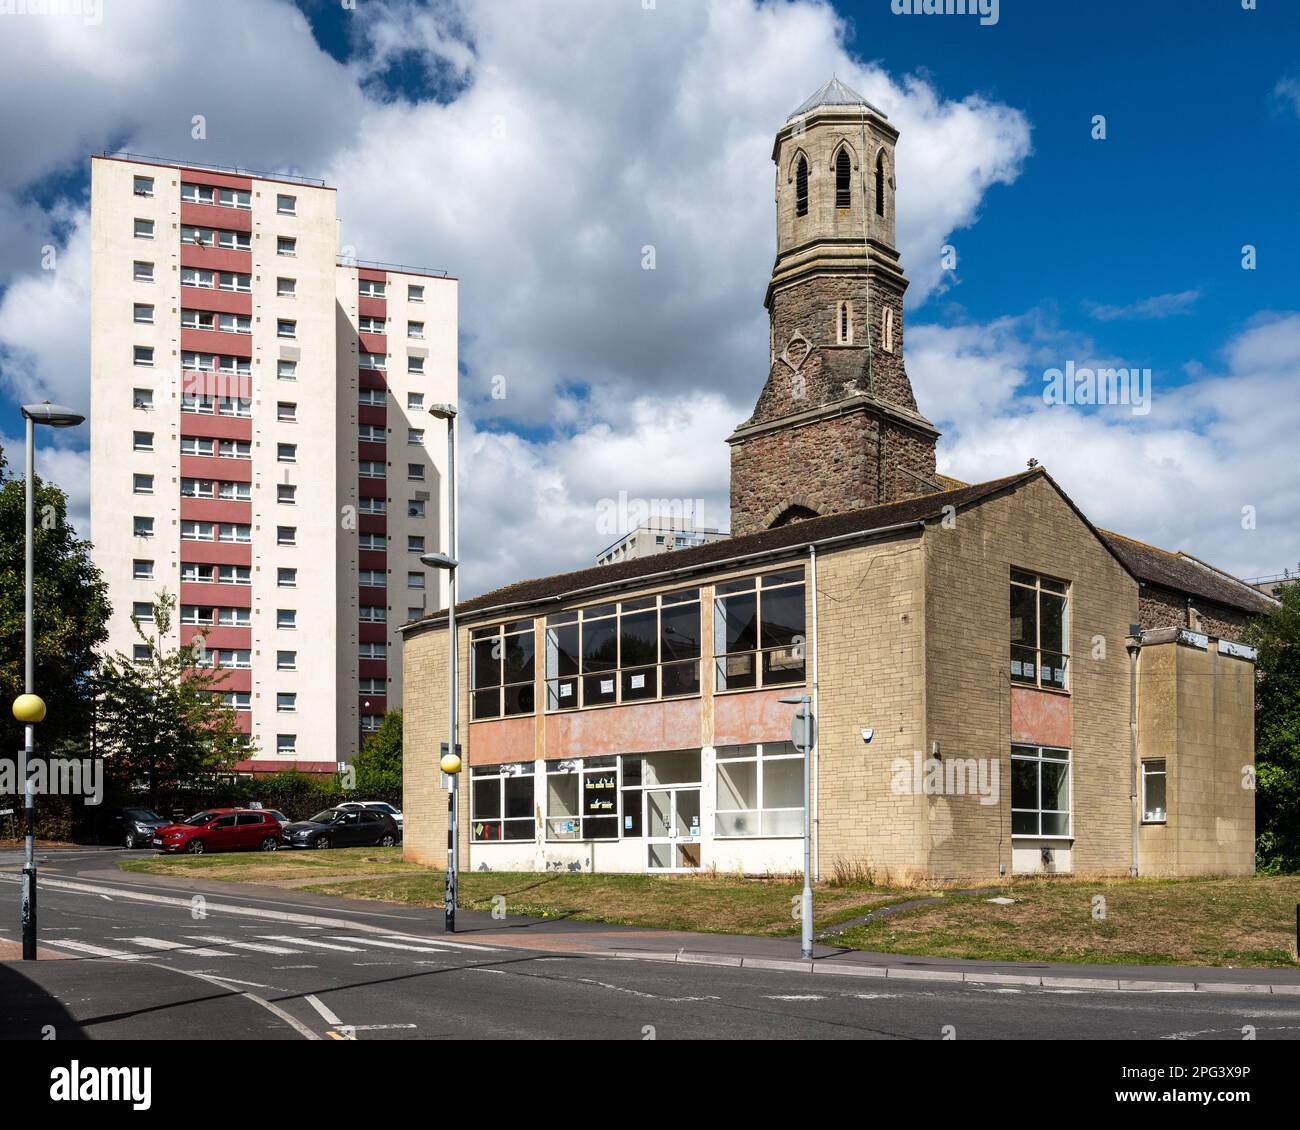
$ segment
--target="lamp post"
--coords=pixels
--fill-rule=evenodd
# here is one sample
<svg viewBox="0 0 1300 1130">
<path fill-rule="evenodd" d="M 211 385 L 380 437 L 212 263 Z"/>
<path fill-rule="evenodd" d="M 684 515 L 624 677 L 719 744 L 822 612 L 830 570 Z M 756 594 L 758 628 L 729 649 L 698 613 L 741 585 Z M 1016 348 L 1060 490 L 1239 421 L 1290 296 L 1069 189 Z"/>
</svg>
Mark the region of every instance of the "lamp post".
<svg viewBox="0 0 1300 1130">
<path fill-rule="evenodd" d="M 801 904 L 801 957 L 811 960 L 813 954 L 813 903 L 811 887 L 811 750 L 815 740 L 815 728 L 816 722 L 811 710 L 811 696 L 807 694 L 779 698 L 781 703 L 799 705 L 792 721 L 792 739 L 795 746 L 803 755 L 805 763 L 804 784 L 804 880 Z"/>
<path fill-rule="evenodd" d="M 24 815 L 25 837 L 21 890 L 22 959 L 29 960 L 37 959 L 37 870 L 34 858 L 34 800 L 31 776 L 33 767 L 35 724 L 43 720 L 46 713 L 45 704 L 35 692 L 34 679 L 34 462 L 35 426 L 70 427 L 84 423 L 84 416 L 48 402 L 24 406 L 20 409 L 25 421 L 25 521 L 24 694 L 14 701 L 13 716 L 24 725 Z"/>
<path fill-rule="evenodd" d="M 459 847 L 458 816 L 458 784 L 461 765 L 458 753 L 458 654 L 456 631 L 456 587 L 458 565 L 455 517 L 456 490 L 455 467 L 455 431 L 456 407 L 450 403 L 430 406 L 429 413 L 447 424 L 447 477 L 448 553 L 431 553 L 420 556 L 421 563 L 448 573 L 449 735 L 446 755 L 440 760 L 440 768 L 449 776 L 448 803 L 448 852 L 444 904 L 444 932 L 454 933 L 458 883 Z"/>
</svg>

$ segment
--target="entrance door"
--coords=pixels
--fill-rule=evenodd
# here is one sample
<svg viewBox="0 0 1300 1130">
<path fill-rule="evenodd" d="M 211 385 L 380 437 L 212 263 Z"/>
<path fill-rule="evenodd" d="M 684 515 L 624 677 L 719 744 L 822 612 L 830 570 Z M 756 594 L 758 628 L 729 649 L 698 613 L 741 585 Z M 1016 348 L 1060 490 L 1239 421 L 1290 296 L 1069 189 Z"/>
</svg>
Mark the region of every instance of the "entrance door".
<svg viewBox="0 0 1300 1130">
<path fill-rule="evenodd" d="M 645 825 L 647 840 L 647 871 L 691 871 L 701 867 L 700 844 L 700 788 L 651 789 L 645 791 Z"/>
</svg>

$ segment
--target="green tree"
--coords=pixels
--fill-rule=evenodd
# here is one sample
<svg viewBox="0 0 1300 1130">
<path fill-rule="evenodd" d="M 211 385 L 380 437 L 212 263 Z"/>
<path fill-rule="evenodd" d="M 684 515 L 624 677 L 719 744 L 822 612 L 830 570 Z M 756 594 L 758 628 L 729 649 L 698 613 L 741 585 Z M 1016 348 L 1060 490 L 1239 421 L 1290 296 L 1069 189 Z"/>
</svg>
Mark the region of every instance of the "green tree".
<svg viewBox="0 0 1300 1130">
<path fill-rule="evenodd" d="M 48 750 L 85 742 L 92 708 L 92 675 L 96 649 L 107 637 L 107 622 L 110 612 L 106 583 L 90 558 L 90 543 L 77 537 L 67 518 L 67 497 L 60 488 L 38 479 L 35 484 L 34 604 L 35 687 L 48 704 L 49 714 L 37 731 L 38 748 Z M 6 532 L 0 543 L 0 739 L 7 754 L 20 747 L 24 736 L 9 710 L 13 700 L 24 690 L 25 480 L 8 475 L 4 452 L 0 449 L 0 528 Z"/>
<path fill-rule="evenodd" d="M 139 661 L 120 652 L 104 661 L 99 676 L 100 702 L 99 715 L 107 772 L 117 785 L 146 786 L 153 804 L 160 791 L 191 785 L 210 773 L 230 767 L 239 757 L 252 755 L 237 724 L 236 712 L 220 698 L 227 672 L 207 665 L 203 634 L 196 634 L 188 644 L 172 647 L 168 642 L 176 605 L 175 597 L 163 590 L 154 603 L 153 633 L 132 617 L 139 638 L 148 649 L 148 657 Z"/>
<path fill-rule="evenodd" d="M 1257 854 L 1260 871 L 1300 871 L 1300 581 L 1284 584 L 1279 593 L 1281 605 L 1252 624 L 1245 638 L 1258 649 L 1256 705 L 1256 812 Z"/>
<path fill-rule="evenodd" d="M 391 711 L 386 713 L 380 727 L 365 743 L 352 762 L 355 778 L 355 793 L 364 794 L 367 799 L 381 799 L 400 804 L 402 789 L 403 727 L 401 711 Z"/>
</svg>

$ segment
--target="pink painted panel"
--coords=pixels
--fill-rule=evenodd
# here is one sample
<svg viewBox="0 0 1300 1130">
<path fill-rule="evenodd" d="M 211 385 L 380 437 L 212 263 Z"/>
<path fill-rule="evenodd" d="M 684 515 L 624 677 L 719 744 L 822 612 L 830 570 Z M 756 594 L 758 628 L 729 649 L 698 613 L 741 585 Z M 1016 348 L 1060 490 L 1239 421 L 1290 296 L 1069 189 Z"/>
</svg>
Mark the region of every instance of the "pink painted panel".
<svg viewBox="0 0 1300 1130">
<path fill-rule="evenodd" d="M 790 741 L 791 720 L 797 707 L 779 702 L 781 696 L 802 693 L 802 686 L 742 693 L 717 695 L 714 700 L 714 745 L 747 744 L 766 741 Z"/>
<path fill-rule="evenodd" d="M 1072 720 L 1070 696 L 1027 687 L 1012 686 L 1010 702 L 1010 728 L 1012 741 L 1038 745 L 1046 745 L 1072 748 Z"/>
<path fill-rule="evenodd" d="M 468 727 L 468 762 L 473 765 L 485 765 L 534 760 L 534 717 L 530 715 L 476 722 Z"/>
<path fill-rule="evenodd" d="M 700 748 L 703 743 L 702 709 L 701 700 L 692 698 L 621 706 L 548 715 L 545 724 L 545 747 L 547 759 Z"/>
</svg>

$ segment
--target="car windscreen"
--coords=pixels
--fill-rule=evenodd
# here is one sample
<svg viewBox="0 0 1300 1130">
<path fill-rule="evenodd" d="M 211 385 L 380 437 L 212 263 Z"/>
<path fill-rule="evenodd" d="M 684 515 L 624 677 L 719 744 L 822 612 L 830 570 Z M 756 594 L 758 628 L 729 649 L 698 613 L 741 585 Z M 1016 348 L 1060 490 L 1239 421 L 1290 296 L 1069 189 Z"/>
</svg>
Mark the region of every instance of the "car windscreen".
<svg viewBox="0 0 1300 1130">
<path fill-rule="evenodd" d="M 202 826 L 214 819 L 217 814 L 213 812 L 205 811 L 193 815 L 180 822 L 187 825 Z"/>
<path fill-rule="evenodd" d="M 316 814 L 309 819 L 312 822 L 329 824 L 337 821 L 342 814 L 336 810 L 325 810 Z"/>
<path fill-rule="evenodd" d="M 163 819 L 155 812 L 146 808 L 129 808 L 124 810 L 124 814 L 130 819 L 137 821 L 159 821 Z"/>
</svg>

